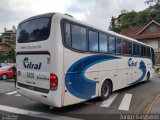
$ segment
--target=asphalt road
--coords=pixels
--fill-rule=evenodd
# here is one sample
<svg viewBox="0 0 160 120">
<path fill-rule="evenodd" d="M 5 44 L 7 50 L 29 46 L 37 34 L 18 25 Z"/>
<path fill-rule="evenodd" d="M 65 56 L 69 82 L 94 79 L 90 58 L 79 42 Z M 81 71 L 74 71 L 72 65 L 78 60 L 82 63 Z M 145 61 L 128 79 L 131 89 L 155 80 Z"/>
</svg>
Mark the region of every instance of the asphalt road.
<svg viewBox="0 0 160 120">
<path fill-rule="evenodd" d="M 15 92 L 12 92 L 0 94 L 0 111 L 1 115 L 0 118 L 3 118 L 2 119 L 6 117 L 16 118 L 25 120 L 40 119 L 38 120 L 52 119 L 61 120 L 66 119 L 64 120 L 77 119 L 101 119 L 120 119 L 122 113 L 123 114 L 146 114 L 146 110 L 150 101 L 158 94 L 160 93 L 160 80 L 159 78 L 155 78 L 154 80 L 148 83 L 143 82 L 139 84 L 119 90 L 113 93 L 109 99 L 109 100 L 103 102 L 98 99 L 98 98 L 82 103 L 79 104 L 66 107 L 60 109 L 51 107 L 40 103 L 38 103 L 29 99 L 19 95 Z"/>
</svg>

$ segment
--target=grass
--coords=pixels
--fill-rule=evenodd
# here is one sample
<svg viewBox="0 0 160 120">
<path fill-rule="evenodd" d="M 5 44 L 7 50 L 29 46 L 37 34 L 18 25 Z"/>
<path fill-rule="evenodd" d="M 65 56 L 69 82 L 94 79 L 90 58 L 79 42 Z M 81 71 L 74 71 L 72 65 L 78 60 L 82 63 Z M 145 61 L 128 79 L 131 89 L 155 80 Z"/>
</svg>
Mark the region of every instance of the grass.
<svg viewBox="0 0 160 120">
<path fill-rule="evenodd" d="M 4 81 L 6 82 L 15 82 L 15 79 L 8 79 L 6 80 Z"/>
</svg>

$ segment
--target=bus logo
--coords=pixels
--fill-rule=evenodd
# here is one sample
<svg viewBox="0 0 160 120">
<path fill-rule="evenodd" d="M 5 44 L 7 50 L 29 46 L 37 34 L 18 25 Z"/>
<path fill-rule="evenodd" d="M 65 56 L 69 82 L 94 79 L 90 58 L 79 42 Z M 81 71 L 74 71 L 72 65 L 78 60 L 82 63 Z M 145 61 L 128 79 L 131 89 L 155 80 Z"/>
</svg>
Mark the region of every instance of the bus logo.
<svg viewBox="0 0 160 120">
<path fill-rule="evenodd" d="M 42 63 L 41 62 L 37 64 L 33 64 L 32 62 L 29 62 L 29 58 L 27 57 L 25 57 L 23 61 L 24 68 L 33 69 L 38 70 L 42 69 L 41 68 Z"/>
<path fill-rule="evenodd" d="M 135 62 L 131 59 L 133 58 L 129 58 L 128 62 L 128 66 L 131 67 L 136 67 L 137 65 L 137 61 Z"/>
</svg>

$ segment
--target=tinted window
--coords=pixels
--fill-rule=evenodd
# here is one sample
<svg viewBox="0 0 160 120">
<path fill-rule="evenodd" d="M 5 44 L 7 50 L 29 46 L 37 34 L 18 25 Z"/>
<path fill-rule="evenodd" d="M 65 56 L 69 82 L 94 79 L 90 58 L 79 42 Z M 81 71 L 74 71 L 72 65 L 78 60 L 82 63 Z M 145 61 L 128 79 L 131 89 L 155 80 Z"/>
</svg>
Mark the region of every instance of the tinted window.
<svg viewBox="0 0 160 120">
<path fill-rule="evenodd" d="M 136 43 L 134 43 L 133 46 L 133 55 L 137 55 L 136 56 L 138 55 L 139 56 L 141 52 L 140 51 L 140 45 Z"/>
<path fill-rule="evenodd" d="M 122 45 L 121 40 L 122 39 L 118 38 L 116 40 L 116 53 L 122 53 Z"/>
<path fill-rule="evenodd" d="M 128 41 L 124 40 L 123 39 L 122 46 L 122 50 L 123 54 L 132 54 L 132 43 Z"/>
<path fill-rule="evenodd" d="M 70 29 L 70 25 L 71 24 L 67 23 L 65 25 L 65 40 L 67 45 L 70 46 L 71 46 L 71 36 Z"/>
<path fill-rule="evenodd" d="M 147 48 L 148 47 L 144 46 L 144 56 L 147 56 Z"/>
<path fill-rule="evenodd" d="M 86 29 L 82 27 L 75 25 L 71 25 L 72 31 L 71 29 L 72 33 L 72 47 L 79 50 L 87 50 L 86 34 Z"/>
<path fill-rule="evenodd" d="M 115 53 L 115 37 L 109 36 L 109 40 L 108 38 L 109 42 L 109 52 L 111 53 Z"/>
<path fill-rule="evenodd" d="M 156 56 L 155 56 L 153 48 L 151 48 L 151 50 L 152 62 L 153 66 L 156 65 Z"/>
<path fill-rule="evenodd" d="M 89 33 L 89 50 L 94 51 L 98 51 L 98 33 L 90 30 Z"/>
<path fill-rule="evenodd" d="M 141 46 L 141 56 L 146 56 L 146 47 L 142 45 Z"/>
<path fill-rule="evenodd" d="M 99 36 L 99 50 L 102 52 L 108 52 L 108 46 L 107 39 L 107 35 L 103 34 L 100 33 Z"/>
<path fill-rule="evenodd" d="M 141 56 L 144 56 L 144 46 L 141 46 Z"/>
<path fill-rule="evenodd" d="M 48 39 L 48 38 L 50 34 L 51 19 L 49 18 L 38 18 L 40 19 L 36 19 L 30 20 L 21 24 L 18 26 L 17 35 L 17 39 L 19 43 L 23 43 L 32 42 L 42 41 Z"/>
<path fill-rule="evenodd" d="M 147 56 L 150 57 L 151 57 L 150 51 L 150 47 L 147 47 Z"/>
</svg>

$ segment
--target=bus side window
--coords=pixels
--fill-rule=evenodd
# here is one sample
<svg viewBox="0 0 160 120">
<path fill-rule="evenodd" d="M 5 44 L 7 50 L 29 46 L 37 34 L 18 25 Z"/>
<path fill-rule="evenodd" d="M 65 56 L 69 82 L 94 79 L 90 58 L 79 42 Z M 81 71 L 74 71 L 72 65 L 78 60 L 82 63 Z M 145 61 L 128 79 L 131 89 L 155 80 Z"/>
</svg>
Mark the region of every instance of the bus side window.
<svg viewBox="0 0 160 120">
<path fill-rule="evenodd" d="M 92 51 L 96 51 L 97 53 L 98 49 L 98 32 L 93 31 L 89 30 L 89 50 Z"/>
<path fill-rule="evenodd" d="M 141 45 L 141 56 L 144 56 L 144 46 Z"/>
<path fill-rule="evenodd" d="M 117 38 L 116 41 L 116 53 L 121 54 L 122 52 L 122 40 L 119 38 Z"/>
<path fill-rule="evenodd" d="M 147 55 L 150 59 L 151 56 L 150 47 L 147 47 Z"/>
<path fill-rule="evenodd" d="M 72 23 L 71 28 L 72 35 L 71 33 L 72 36 L 71 37 L 72 42 L 71 45 L 72 43 L 72 48 L 76 48 L 74 49 L 86 51 L 87 49 L 87 45 L 86 32 L 86 28 L 78 26 L 79 25 L 73 25 Z"/>
<path fill-rule="evenodd" d="M 151 50 L 152 62 L 153 66 L 157 65 L 156 64 L 156 59 L 153 48 L 151 48 Z"/>
<path fill-rule="evenodd" d="M 99 51 L 102 52 L 108 52 L 108 42 L 107 35 L 100 33 L 99 36 Z"/>
<path fill-rule="evenodd" d="M 144 56 L 147 56 L 147 48 L 148 47 L 144 46 Z"/>
<path fill-rule="evenodd" d="M 146 56 L 147 52 L 146 47 L 142 45 L 141 46 L 141 56 Z"/>
<path fill-rule="evenodd" d="M 131 55 L 132 53 L 132 43 L 128 41 L 124 40 L 123 39 L 122 46 L 122 53 L 127 55 Z"/>
<path fill-rule="evenodd" d="M 140 56 L 140 45 L 136 43 L 133 43 L 133 55 L 138 56 Z"/>
<path fill-rule="evenodd" d="M 65 23 L 65 41 L 68 46 L 71 46 L 71 37 L 70 28 L 70 24 L 69 23 Z"/>
<path fill-rule="evenodd" d="M 115 53 L 116 51 L 115 47 L 116 47 L 115 43 L 116 45 L 115 37 L 109 36 L 109 40 L 108 38 L 109 42 L 109 52 L 111 53 Z"/>
</svg>

